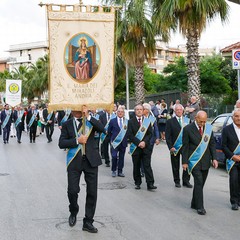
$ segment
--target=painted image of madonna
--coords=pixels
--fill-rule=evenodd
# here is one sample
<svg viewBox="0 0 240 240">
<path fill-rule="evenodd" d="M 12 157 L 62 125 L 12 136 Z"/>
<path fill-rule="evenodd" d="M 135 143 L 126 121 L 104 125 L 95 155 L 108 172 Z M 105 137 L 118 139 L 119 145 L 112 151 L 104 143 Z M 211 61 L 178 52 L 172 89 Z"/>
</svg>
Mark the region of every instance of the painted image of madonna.
<svg viewBox="0 0 240 240">
<path fill-rule="evenodd" d="M 99 49 L 94 40 L 88 35 L 84 33 L 79 33 L 81 34 L 76 35 L 71 39 L 69 41 L 66 46 L 65 51 L 65 59 L 66 67 L 68 72 L 72 77 L 73 78 L 79 82 L 85 82 L 92 79 L 96 73 L 99 67 L 100 63 L 100 56 Z"/>
</svg>

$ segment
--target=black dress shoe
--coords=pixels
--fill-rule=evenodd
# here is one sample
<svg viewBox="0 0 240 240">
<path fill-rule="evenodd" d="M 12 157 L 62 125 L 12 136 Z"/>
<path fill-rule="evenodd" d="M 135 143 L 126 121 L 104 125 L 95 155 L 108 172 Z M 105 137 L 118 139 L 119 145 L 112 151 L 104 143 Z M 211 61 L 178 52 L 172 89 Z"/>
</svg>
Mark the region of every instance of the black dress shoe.
<svg viewBox="0 0 240 240">
<path fill-rule="evenodd" d="M 97 233 L 98 231 L 98 229 L 97 228 L 93 226 L 93 224 L 89 222 L 85 222 L 83 225 L 83 226 L 82 230 L 85 231 L 87 231 L 91 233 Z"/>
<path fill-rule="evenodd" d="M 106 167 L 110 167 L 110 164 L 108 163 L 107 162 Z"/>
<path fill-rule="evenodd" d="M 197 213 L 200 215 L 205 215 L 206 214 L 206 210 L 203 208 L 201 209 L 197 209 Z"/>
<path fill-rule="evenodd" d="M 239 209 L 238 204 L 232 204 L 232 210 L 238 210 Z"/>
<path fill-rule="evenodd" d="M 19 145 L 21 142 L 19 139 L 18 141 Z"/>
<path fill-rule="evenodd" d="M 140 189 L 141 189 L 140 185 L 135 185 L 135 189 L 139 190 Z"/>
<path fill-rule="evenodd" d="M 30 143 L 32 143 L 32 140 L 30 140 Z"/>
<path fill-rule="evenodd" d="M 71 213 L 69 217 L 69 226 L 72 227 L 76 224 L 76 219 L 77 221 L 76 215 Z"/>
<path fill-rule="evenodd" d="M 180 188 L 181 188 L 181 184 L 179 183 L 175 183 L 175 187 Z"/>
<path fill-rule="evenodd" d="M 183 186 L 188 188 L 192 188 L 193 187 L 189 182 L 185 182 L 184 184 L 183 182 Z"/>
<path fill-rule="evenodd" d="M 152 190 L 157 189 L 157 186 L 152 185 L 148 185 L 147 188 L 148 190 Z"/>
</svg>

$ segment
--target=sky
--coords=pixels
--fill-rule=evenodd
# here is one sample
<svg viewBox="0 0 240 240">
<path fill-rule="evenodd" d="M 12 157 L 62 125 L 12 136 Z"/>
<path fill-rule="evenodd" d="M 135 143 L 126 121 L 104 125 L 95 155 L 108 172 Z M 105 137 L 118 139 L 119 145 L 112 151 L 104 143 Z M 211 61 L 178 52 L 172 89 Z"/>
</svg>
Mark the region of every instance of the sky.
<svg viewBox="0 0 240 240">
<path fill-rule="evenodd" d="M 0 0 L 0 29 L 1 33 L 0 38 L 0 58 L 9 56 L 7 51 L 10 45 L 34 42 L 47 40 L 47 20 L 45 7 L 38 6 L 41 0 Z M 239 22 L 240 5 L 235 4 L 227 1 L 230 7 L 229 21 L 222 26 L 220 19 L 216 19 L 208 25 L 206 29 L 203 33 L 200 40 L 200 47 L 207 48 L 215 47 L 219 49 L 229 45 L 240 41 L 240 20 Z M 175 47 L 186 43 L 186 41 L 179 33 L 172 36 L 169 46 Z M 76 4 L 80 2 L 77 0 L 42 0 L 42 3 L 69 4 Z M 83 3 L 91 5 L 97 4 L 99 0 L 83 0 Z"/>
</svg>

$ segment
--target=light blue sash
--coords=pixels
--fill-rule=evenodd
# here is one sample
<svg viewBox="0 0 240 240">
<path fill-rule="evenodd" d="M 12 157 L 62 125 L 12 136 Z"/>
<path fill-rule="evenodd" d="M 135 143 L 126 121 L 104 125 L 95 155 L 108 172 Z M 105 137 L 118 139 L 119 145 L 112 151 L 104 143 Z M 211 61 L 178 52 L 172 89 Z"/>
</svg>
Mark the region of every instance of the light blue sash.
<svg viewBox="0 0 240 240">
<path fill-rule="evenodd" d="M 116 137 L 111 144 L 112 145 L 115 150 L 117 147 L 122 141 L 125 136 L 126 132 L 127 132 L 128 120 L 124 118 L 123 125 L 120 131 Z"/>
<path fill-rule="evenodd" d="M 151 123 L 149 119 L 149 118 L 144 117 L 144 118 L 143 122 L 135 136 L 137 138 L 138 138 L 141 142 L 144 137 L 146 133 L 148 128 Z M 129 154 L 132 155 L 136 149 L 138 147 L 133 143 L 131 143 L 130 148 Z"/>
<path fill-rule="evenodd" d="M 99 138 L 100 135 L 99 132 L 95 131 L 94 138 Z M 99 116 L 100 117 L 98 113 L 97 113 L 93 116 L 98 120 L 99 120 Z"/>
<path fill-rule="evenodd" d="M 9 114 L 7 114 L 5 119 L 2 125 L 2 129 L 5 128 L 5 127 L 7 124 L 10 118 L 11 114 L 11 110 L 9 108 L 8 113 Z"/>
<path fill-rule="evenodd" d="M 29 129 L 31 127 L 37 115 L 38 111 L 36 110 L 34 110 L 34 114 L 32 116 L 28 125 Z"/>
<path fill-rule="evenodd" d="M 190 120 L 189 118 L 185 117 L 183 117 L 183 124 L 180 132 L 173 146 L 176 150 L 173 152 L 174 156 L 176 156 L 181 148 L 182 146 L 182 140 L 183 128 L 187 125 L 189 124 Z"/>
<path fill-rule="evenodd" d="M 107 131 L 109 124 L 110 120 L 116 117 L 116 114 L 112 113 L 109 120 L 108 121 L 104 128 L 105 130 L 106 131 Z M 100 137 L 101 143 L 105 140 L 106 136 L 106 134 L 105 133 L 101 133 Z"/>
<path fill-rule="evenodd" d="M 45 125 L 49 124 L 48 123 L 48 122 L 51 118 L 53 114 L 53 110 L 52 112 L 48 114 L 47 118 L 47 122 L 42 123 Z"/>
<path fill-rule="evenodd" d="M 232 157 L 231 159 L 227 159 L 226 162 L 226 169 L 228 173 L 229 174 L 231 170 L 235 163 L 236 162 L 232 160 Z M 234 155 L 240 155 L 240 142 L 234 151 Z"/>
<path fill-rule="evenodd" d="M 156 120 L 156 117 L 152 116 L 154 115 L 149 115 L 148 118 L 150 121 L 152 126 L 153 126 Z"/>
<path fill-rule="evenodd" d="M 201 142 L 199 144 L 195 150 L 192 154 L 189 159 L 188 166 L 188 172 L 190 175 L 193 169 L 199 161 L 200 161 L 208 146 L 208 142 L 209 143 L 212 131 L 212 125 L 210 124 L 206 124 L 205 127 L 204 133 L 203 133 Z"/>
<path fill-rule="evenodd" d="M 71 110 L 69 109 L 68 108 L 65 112 L 65 114 L 61 121 L 60 122 L 60 126 L 62 126 L 62 124 L 68 120 L 70 113 L 71 115 Z"/>
<path fill-rule="evenodd" d="M 78 146 L 74 148 L 69 148 L 67 153 L 66 162 L 67 168 L 69 165 L 80 150 L 82 150 L 82 144 L 78 144 Z M 90 135 L 93 128 L 92 124 L 88 121 L 86 119 L 85 124 L 85 135 L 89 136 Z M 77 129 L 75 120 L 73 117 L 73 123 L 76 139 L 77 142 L 77 138 L 82 134 L 83 130 L 83 124 L 81 127 L 79 131 L 77 133 Z"/>
<path fill-rule="evenodd" d="M 18 118 L 17 119 L 15 123 L 15 127 L 17 127 L 21 121 L 22 117 L 24 113 L 24 111 L 22 110 L 20 110 L 20 113 Z"/>
</svg>

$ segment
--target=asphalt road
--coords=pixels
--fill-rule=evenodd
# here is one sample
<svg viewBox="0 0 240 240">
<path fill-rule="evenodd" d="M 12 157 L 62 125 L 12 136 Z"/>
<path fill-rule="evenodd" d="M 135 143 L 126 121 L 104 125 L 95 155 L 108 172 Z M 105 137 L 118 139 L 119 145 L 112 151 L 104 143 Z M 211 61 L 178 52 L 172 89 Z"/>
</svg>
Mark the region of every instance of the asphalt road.
<svg viewBox="0 0 240 240">
<path fill-rule="evenodd" d="M 228 176 L 224 168 L 216 169 L 211 169 L 204 190 L 205 207 L 207 212 L 206 216 L 201 216 L 190 208 L 192 189 L 182 188 L 175 188 L 173 183 L 169 155 L 166 144 L 162 143 L 155 147 L 152 159 L 152 163 L 157 190 L 153 192 L 147 190 L 146 183 L 143 182 L 141 190 L 135 190 L 132 175 L 132 164 L 130 156 L 126 153 L 125 164 L 125 178 L 112 178 L 110 169 L 103 165 L 99 167 L 99 182 L 98 201 L 94 224 L 100 230 L 96 235 L 82 231 L 82 219 L 84 215 L 85 193 L 85 185 L 84 178 L 81 179 L 81 191 L 79 199 L 80 210 L 77 225 L 71 229 L 68 225 L 68 203 L 66 191 L 66 182 L 65 152 L 57 147 L 59 131 L 56 127 L 52 143 L 48 144 L 45 135 L 38 136 L 35 144 L 30 144 L 26 133 L 23 133 L 22 144 L 18 144 L 15 138 L 11 138 L 9 144 L 3 145 L 1 135 L 0 146 L 0 240 L 76 240 L 94 239 L 99 240 L 165 240 L 182 239 L 187 240 L 191 239 L 198 240 L 238 239 L 240 233 L 239 226 L 240 211 L 232 211 L 229 200 Z"/>
</svg>

